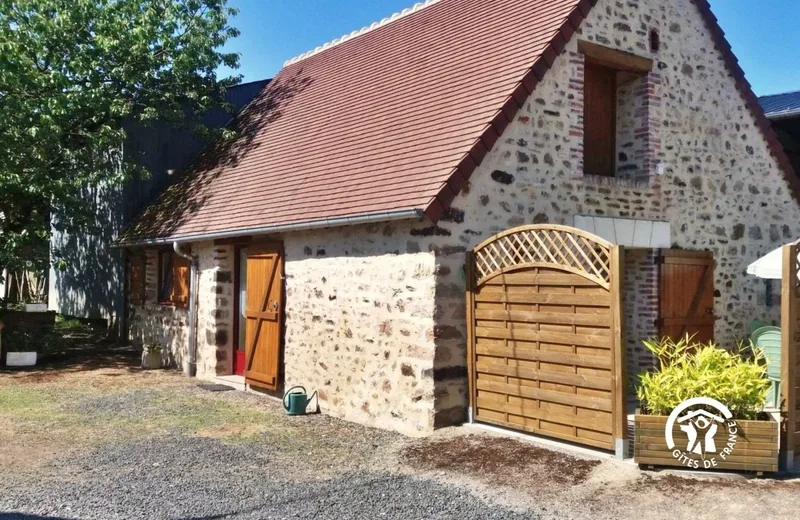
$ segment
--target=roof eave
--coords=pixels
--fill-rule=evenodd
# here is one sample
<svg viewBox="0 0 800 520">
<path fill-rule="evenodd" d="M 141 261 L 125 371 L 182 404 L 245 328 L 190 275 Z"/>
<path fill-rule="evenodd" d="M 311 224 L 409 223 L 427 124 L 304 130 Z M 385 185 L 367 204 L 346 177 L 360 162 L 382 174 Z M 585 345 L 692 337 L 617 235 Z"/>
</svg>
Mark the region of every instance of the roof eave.
<svg viewBox="0 0 800 520">
<path fill-rule="evenodd" d="M 358 214 L 349 216 L 338 217 L 263 226 L 259 226 L 243 229 L 163 237 L 121 240 L 113 245 L 118 248 L 166 245 L 175 242 L 181 243 L 234 238 L 247 236 L 271 234 L 364 224 L 424 218 L 425 214 L 422 209 L 415 208 L 401 210 Z"/>
<path fill-rule="evenodd" d="M 772 121 L 787 119 L 800 116 L 800 109 L 793 109 L 791 110 L 781 111 L 779 112 L 765 113 L 766 117 Z"/>
<path fill-rule="evenodd" d="M 453 170 L 448 180 L 428 205 L 424 213 L 431 221 L 436 222 L 442 217 L 456 197 L 511 122 L 516 118 L 518 113 L 569 41 L 578 30 L 584 20 L 598 0 L 581 0 L 567 17 L 561 27 L 554 34 L 552 39 L 517 84 L 503 105 L 499 108 L 492 121 L 488 122 L 481 135 L 477 138 L 472 147 Z"/>
</svg>

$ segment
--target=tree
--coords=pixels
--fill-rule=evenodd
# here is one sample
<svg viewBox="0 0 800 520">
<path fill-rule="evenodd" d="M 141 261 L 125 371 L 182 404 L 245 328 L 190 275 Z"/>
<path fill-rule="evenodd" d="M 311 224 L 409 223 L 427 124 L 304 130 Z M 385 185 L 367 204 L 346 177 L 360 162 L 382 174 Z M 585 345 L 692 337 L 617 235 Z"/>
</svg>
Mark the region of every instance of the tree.
<svg viewBox="0 0 800 520">
<path fill-rule="evenodd" d="M 87 189 L 118 184 L 145 172 L 121 152 L 125 136 L 123 121 L 152 122 L 157 118 L 178 125 L 187 125 L 207 139 L 212 131 L 199 125 L 199 115 L 222 103 L 224 89 L 239 82 L 239 77 L 217 78 L 218 67 L 238 68 L 238 54 L 221 52 L 226 41 L 239 35 L 227 22 L 237 11 L 226 6 L 228 0 L 0 0 L 0 266 L 12 270 L 45 268 L 48 262 L 51 215 L 58 214 L 58 225 L 70 231 L 88 225 L 93 215 L 83 196 Z"/>
</svg>

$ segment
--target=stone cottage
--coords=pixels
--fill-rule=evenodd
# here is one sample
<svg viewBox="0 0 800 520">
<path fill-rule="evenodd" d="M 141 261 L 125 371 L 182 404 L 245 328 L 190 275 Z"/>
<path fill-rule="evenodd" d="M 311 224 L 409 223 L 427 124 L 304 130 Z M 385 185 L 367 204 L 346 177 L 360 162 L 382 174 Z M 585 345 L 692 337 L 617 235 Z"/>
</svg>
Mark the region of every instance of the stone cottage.
<svg viewBox="0 0 800 520">
<path fill-rule="evenodd" d="M 625 247 L 624 305 L 628 371 L 634 373 L 651 362 L 638 346 L 641 340 L 669 329 L 662 310 L 669 295 L 661 269 L 670 250 L 689 251 L 690 264 L 704 265 L 701 275 L 669 282 L 692 290 L 675 298 L 691 300 L 702 333 L 726 345 L 743 334 L 750 319 L 777 320 L 777 289 L 743 274 L 749 262 L 800 234 L 797 181 L 706 0 L 433 0 L 414 7 L 287 62 L 281 73 L 235 121 L 240 133 L 235 143 L 210 147 L 121 237 L 128 254 L 128 325 L 133 342 L 167 344 L 176 361 L 206 379 L 239 373 L 253 386 L 276 392 L 298 383 L 318 392 L 322 411 L 348 420 L 417 435 L 467 418 L 465 253 L 496 233 L 525 224 L 548 223 L 576 227 Z"/>
</svg>

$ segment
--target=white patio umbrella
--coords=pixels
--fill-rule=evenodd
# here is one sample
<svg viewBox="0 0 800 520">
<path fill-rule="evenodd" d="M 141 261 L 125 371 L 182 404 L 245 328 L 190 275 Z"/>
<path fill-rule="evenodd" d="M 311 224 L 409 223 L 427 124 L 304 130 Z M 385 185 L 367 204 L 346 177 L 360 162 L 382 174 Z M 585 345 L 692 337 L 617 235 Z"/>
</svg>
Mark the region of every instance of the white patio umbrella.
<svg viewBox="0 0 800 520">
<path fill-rule="evenodd" d="M 781 246 L 752 263 L 747 268 L 747 273 L 765 279 L 773 279 L 780 280 L 782 277 L 782 259 L 783 255 Z"/>
</svg>

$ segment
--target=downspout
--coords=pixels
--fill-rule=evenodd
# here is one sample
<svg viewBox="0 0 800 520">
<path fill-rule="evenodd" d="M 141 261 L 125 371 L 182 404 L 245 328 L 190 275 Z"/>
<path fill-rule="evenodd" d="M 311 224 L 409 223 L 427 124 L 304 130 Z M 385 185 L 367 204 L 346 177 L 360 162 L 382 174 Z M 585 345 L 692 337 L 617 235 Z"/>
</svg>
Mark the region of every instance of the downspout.
<svg viewBox="0 0 800 520">
<path fill-rule="evenodd" d="M 198 266 L 198 260 L 196 256 L 185 252 L 181 249 L 181 244 L 177 241 L 173 241 L 173 251 L 180 256 L 189 260 L 190 268 L 189 309 L 189 326 L 188 349 L 188 360 L 186 372 L 189 377 L 196 377 L 197 353 L 197 334 L 196 327 L 198 275 L 199 271 Z"/>
</svg>

